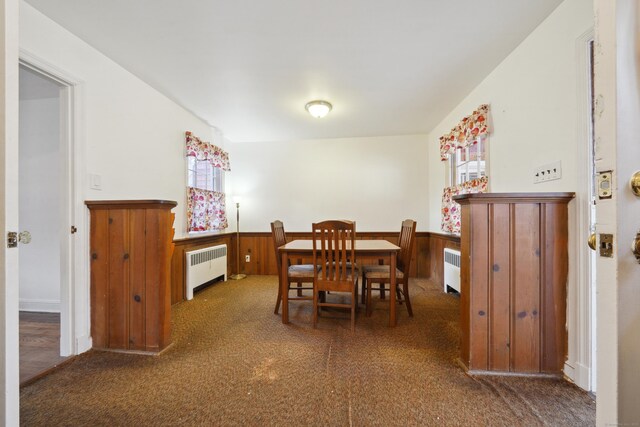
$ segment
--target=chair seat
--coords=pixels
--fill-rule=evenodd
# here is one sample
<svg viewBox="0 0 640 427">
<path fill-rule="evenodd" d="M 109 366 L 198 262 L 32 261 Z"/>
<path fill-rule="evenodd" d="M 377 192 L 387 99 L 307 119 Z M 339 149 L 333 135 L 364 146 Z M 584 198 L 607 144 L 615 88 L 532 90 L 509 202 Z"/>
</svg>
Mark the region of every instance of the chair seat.
<svg viewBox="0 0 640 427">
<path fill-rule="evenodd" d="M 368 279 L 390 279 L 390 265 L 366 265 L 362 267 L 364 276 Z M 396 279 L 403 279 L 404 276 L 402 271 L 396 268 Z"/>
<path fill-rule="evenodd" d="M 289 266 L 288 271 L 288 276 L 291 278 L 295 278 L 299 277 L 302 278 L 306 278 L 313 277 L 314 273 L 314 266 L 311 264 L 302 264 L 298 265 L 293 265 Z"/>
</svg>

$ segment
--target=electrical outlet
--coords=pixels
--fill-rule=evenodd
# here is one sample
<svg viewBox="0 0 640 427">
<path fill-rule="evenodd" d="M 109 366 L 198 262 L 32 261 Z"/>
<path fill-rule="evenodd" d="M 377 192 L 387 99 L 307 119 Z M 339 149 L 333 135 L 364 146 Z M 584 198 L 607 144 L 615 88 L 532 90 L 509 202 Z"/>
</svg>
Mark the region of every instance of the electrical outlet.
<svg viewBox="0 0 640 427">
<path fill-rule="evenodd" d="M 561 179 L 562 176 L 561 163 L 562 162 L 559 161 L 552 163 L 535 168 L 533 172 L 533 184 L 554 180 Z"/>
<path fill-rule="evenodd" d="M 250 255 L 245 255 L 245 262 L 248 262 L 246 263 L 250 262 Z"/>
</svg>

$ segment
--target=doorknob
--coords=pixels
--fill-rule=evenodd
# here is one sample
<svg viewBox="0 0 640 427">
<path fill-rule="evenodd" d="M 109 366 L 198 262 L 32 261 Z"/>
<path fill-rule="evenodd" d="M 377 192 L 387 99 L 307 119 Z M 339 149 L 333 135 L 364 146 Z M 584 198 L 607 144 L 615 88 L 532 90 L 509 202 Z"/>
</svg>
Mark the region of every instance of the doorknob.
<svg viewBox="0 0 640 427">
<path fill-rule="evenodd" d="M 636 196 L 640 197 L 640 171 L 636 171 L 632 176 L 630 180 L 630 186 L 632 191 Z"/>
<path fill-rule="evenodd" d="M 636 235 L 634 240 L 632 244 L 632 251 L 637 261 L 640 263 L 640 230 Z"/>
<path fill-rule="evenodd" d="M 25 244 L 27 244 L 31 242 L 31 235 L 29 231 L 23 231 L 19 233 L 18 238 L 19 242 Z"/>
<path fill-rule="evenodd" d="M 31 239 L 31 235 L 28 231 L 24 231 L 19 233 L 11 231 L 7 233 L 7 248 L 15 248 L 18 246 L 18 242 L 25 244 L 30 243 Z"/>
<path fill-rule="evenodd" d="M 595 251 L 596 249 L 596 235 L 597 234 L 593 233 L 589 236 L 588 240 L 588 244 L 589 248 Z"/>
</svg>

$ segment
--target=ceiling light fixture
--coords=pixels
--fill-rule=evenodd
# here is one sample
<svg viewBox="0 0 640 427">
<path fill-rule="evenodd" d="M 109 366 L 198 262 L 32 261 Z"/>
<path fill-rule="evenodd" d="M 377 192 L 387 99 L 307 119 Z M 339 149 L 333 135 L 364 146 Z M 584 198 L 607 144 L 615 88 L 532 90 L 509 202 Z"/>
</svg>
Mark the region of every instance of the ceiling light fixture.
<svg viewBox="0 0 640 427">
<path fill-rule="evenodd" d="M 329 102 L 321 100 L 316 100 L 309 102 L 305 105 L 305 109 L 309 112 L 310 115 L 316 118 L 321 118 L 326 116 L 331 110 L 333 106 Z"/>
</svg>

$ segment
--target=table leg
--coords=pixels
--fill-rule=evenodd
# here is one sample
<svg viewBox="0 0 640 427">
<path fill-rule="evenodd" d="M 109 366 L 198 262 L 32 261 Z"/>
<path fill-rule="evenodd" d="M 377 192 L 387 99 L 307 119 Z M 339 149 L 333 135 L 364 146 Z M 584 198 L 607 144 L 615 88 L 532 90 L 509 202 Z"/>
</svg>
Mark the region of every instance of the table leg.
<svg viewBox="0 0 640 427">
<path fill-rule="evenodd" d="M 390 310 L 389 327 L 396 327 L 396 289 L 397 285 L 396 276 L 396 254 L 392 252 L 390 259 L 390 296 L 389 300 L 390 306 Z"/>
<path fill-rule="evenodd" d="M 288 255 L 286 251 L 281 251 L 281 274 L 280 281 L 282 300 L 282 323 L 287 325 L 288 321 Z"/>
</svg>

